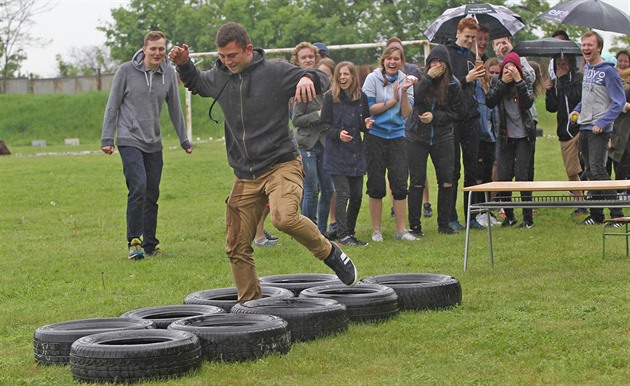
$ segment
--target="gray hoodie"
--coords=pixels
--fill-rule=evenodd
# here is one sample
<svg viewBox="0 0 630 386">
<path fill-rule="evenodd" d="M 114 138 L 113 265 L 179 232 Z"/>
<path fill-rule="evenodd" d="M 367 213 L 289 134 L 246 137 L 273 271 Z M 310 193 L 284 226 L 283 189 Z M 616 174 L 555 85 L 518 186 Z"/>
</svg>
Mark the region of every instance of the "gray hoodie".
<svg viewBox="0 0 630 386">
<path fill-rule="evenodd" d="M 173 68 L 164 61 L 155 72 L 144 67 L 144 53 L 140 49 L 134 55 L 131 61 L 123 63 L 117 71 L 114 77 L 104 117 L 101 141 L 101 147 L 114 145 L 114 136 L 116 132 L 116 146 L 132 146 L 149 153 L 156 152 L 163 149 L 160 127 L 160 116 L 163 103 L 167 102 L 169 116 L 178 136 L 182 148 L 188 149 L 191 145 L 187 137 L 180 101 L 176 74 Z"/>
</svg>

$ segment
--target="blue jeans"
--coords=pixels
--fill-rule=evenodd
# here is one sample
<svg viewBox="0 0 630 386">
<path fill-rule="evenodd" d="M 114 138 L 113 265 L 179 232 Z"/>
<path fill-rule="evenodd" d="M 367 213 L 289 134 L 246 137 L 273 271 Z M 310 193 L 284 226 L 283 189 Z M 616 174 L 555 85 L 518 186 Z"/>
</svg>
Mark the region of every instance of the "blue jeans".
<svg viewBox="0 0 630 386">
<path fill-rule="evenodd" d="M 302 214 L 316 223 L 318 228 L 322 233 L 326 232 L 332 196 L 334 191 L 333 182 L 331 176 L 323 169 L 324 151 L 322 144 L 318 141 L 312 149 L 307 151 L 301 149 L 304 173 L 304 193 L 301 208 Z"/>
<path fill-rule="evenodd" d="M 163 158 L 162 151 L 151 153 L 146 153 L 135 147 L 119 146 L 119 150 L 122 161 L 124 173 L 128 190 L 127 207 L 127 238 L 129 243 L 133 238 L 142 238 L 144 251 L 150 254 L 159 242 L 156 236 L 159 190 L 163 165 Z"/>
<path fill-rule="evenodd" d="M 589 130 L 581 130 L 579 141 L 580 152 L 584 160 L 585 172 L 588 180 L 610 180 L 611 178 L 606 169 L 606 164 L 608 157 L 608 142 L 612 134 L 611 132 L 603 132 L 599 134 L 594 134 Z M 614 200 L 615 196 L 613 191 L 592 191 L 591 193 L 594 199 Z M 602 208 L 592 208 L 589 213 L 593 219 L 599 222 L 603 222 L 605 216 Z M 611 217 L 622 217 L 624 212 L 619 208 L 610 209 Z"/>
</svg>

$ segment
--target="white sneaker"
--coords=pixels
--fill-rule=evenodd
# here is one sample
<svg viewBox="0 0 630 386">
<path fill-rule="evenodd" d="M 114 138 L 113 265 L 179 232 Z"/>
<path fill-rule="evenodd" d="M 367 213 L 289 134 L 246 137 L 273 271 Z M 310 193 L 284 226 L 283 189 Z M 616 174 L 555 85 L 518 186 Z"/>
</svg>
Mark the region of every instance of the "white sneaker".
<svg viewBox="0 0 630 386">
<path fill-rule="evenodd" d="M 374 231 L 372 235 L 372 241 L 377 242 L 383 242 L 383 237 L 381 232 L 379 231 Z"/>
<path fill-rule="evenodd" d="M 488 226 L 487 217 L 488 216 L 484 213 L 478 213 L 475 219 L 481 226 L 486 227 Z"/>
<path fill-rule="evenodd" d="M 261 240 L 255 240 L 254 242 L 256 247 L 274 247 L 280 245 L 279 240 L 272 240 L 265 238 Z"/>
<path fill-rule="evenodd" d="M 396 233 L 394 235 L 395 240 L 411 241 L 415 241 L 419 239 L 407 231 L 402 231 L 404 232 Z"/>
</svg>

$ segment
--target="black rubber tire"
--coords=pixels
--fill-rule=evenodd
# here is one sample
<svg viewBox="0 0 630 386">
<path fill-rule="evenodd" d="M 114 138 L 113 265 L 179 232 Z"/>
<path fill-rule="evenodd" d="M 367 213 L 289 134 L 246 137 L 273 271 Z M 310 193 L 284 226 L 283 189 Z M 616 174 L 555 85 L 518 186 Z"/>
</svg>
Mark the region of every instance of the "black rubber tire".
<svg viewBox="0 0 630 386">
<path fill-rule="evenodd" d="M 264 286 L 272 286 L 292 290 L 296 297 L 305 289 L 317 286 L 342 284 L 336 275 L 332 274 L 324 274 L 302 273 L 300 274 L 283 274 L 260 277 L 260 283 Z"/>
<path fill-rule="evenodd" d="M 34 353 L 36 362 L 43 365 L 62 365 L 68 363 L 72 343 L 78 339 L 85 336 L 105 332 L 123 330 L 155 329 L 155 325 L 152 321 L 128 318 L 94 318 L 61 322 L 47 325 L 37 328 L 34 334 L 33 341 Z"/>
<path fill-rule="evenodd" d="M 291 336 L 292 342 L 300 342 L 312 340 L 329 335 L 347 331 L 348 327 L 348 318 L 346 306 L 332 299 L 314 298 L 284 298 L 277 297 L 248 301 L 242 304 L 236 304 L 232 309 L 231 313 L 271 314 L 279 317 L 287 321 Z"/>
<path fill-rule="evenodd" d="M 377 284 L 360 283 L 352 288 L 342 284 L 319 286 L 305 289 L 301 292 L 300 297 L 311 298 L 324 298 L 333 299 L 345 305 L 347 309 L 348 317 L 351 322 L 363 322 L 380 321 L 392 318 L 399 313 L 398 302 L 398 297 L 396 293 L 392 288 Z"/>
<path fill-rule="evenodd" d="M 230 312 L 231 308 L 238 303 L 238 297 L 236 287 L 231 287 L 229 288 L 221 288 L 205 290 L 192 293 L 187 295 L 184 300 L 184 304 L 194 304 L 211 305 L 223 308 L 226 312 Z M 295 297 L 294 293 L 291 291 L 283 288 L 268 286 L 264 286 L 262 289 L 262 298 L 281 297 Z"/>
<path fill-rule="evenodd" d="M 203 358 L 212 361 L 243 361 L 257 359 L 273 353 L 285 354 L 289 352 L 291 347 L 291 335 L 286 321 L 276 316 L 271 315 L 239 314 L 228 313 L 198 316 L 179 320 L 171 324 L 167 329 L 186 331 L 193 333 L 199 337 L 201 343 Z"/>
<path fill-rule="evenodd" d="M 172 330 L 153 329 L 149 330 L 122 331 L 102 333 L 83 337 L 74 342 L 71 349 L 70 360 L 71 372 L 75 379 L 83 382 L 100 383 L 110 382 L 119 383 L 130 383 L 139 381 L 178 377 L 201 368 L 202 359 L 201 345 L 197 336 L 189 332 Z"/>
<path fill-rule="evenodd" d="M 166 329 L 169 325 L 177 320 L 190 317 L 210 314 L 227 313 L 224 309 L 216 306 L 192 304 L 184 304 L 182 305 L 172 305 L 148 307 L 129 311 L 120 316 L 122 317 L 151 320 L 155 323 L 155 327 L 159 329 Z"/>
<path fill-rule="evenodd" d="M 385 285 L 394 289 L 398 295 L 399 308 L 402 310 L 434 310 L 446 308 L 461 304 L 462 300 L 462 289 L 459 280 L 454 277 L 442 274 L 420 273 L 404 273 L 402 274 L 385 274 L 366 278 L 361 281 L 365 283 Z"/>
</svg>

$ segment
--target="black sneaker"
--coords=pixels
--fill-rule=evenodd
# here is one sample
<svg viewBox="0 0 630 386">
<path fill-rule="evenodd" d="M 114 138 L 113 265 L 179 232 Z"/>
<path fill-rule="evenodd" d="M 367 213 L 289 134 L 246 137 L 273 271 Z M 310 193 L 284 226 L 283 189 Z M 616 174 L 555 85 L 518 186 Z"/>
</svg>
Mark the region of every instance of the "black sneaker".
<svg viewBox="0 0 630 386">
<path fill-rule="evenodd" d="M 422 230 L 421 225 L 415 225 L 413 226 L 412 226 L 409 232 L 413 235 L 417 237 L 421 237 L 425 235 Z"/>
<path fill-rule="evenodd" d="M 623 226 L 624 225 L 620 222 L 606 222 L 605 227 L 612 228 L 618 228 Z"/>
<path fill-rule="evenodd" d="M 423 216 L 427 218 L 428 218 L 432 217 L 433 213 L 432 211 L 431 204 L 427 202 L 423 204 Z"/>
<path fill-rule="evenodd" d="M 438 229 L 438 233 L 443 234 L 451 235 L 458 234 L 458 232 L 453 229 L 449 226 L 445 226 L 447 227 L 439 227 Z"/>
<path fill-rule="evenodd" d="M 525 220 L 517 227 L 520 229 L 530 229 L 534 227 L 534 225 L 533 221 L 529 220 Z"/>
<path fill-rule="evenodd" d="M 269 240 L 274 241 L 279 239 L 278 237 L 271 235 L 265 228 L 264 230 L 264 234 L 266 239 Z"/>
<path fill-rule="evenodd" d="M 332 231 L 323 233 L 324 237 L 331 241 L 334 241 L 338 239 L 337 233 L 336 230 L 330 230 Z"/>
<path fill-rule="evenodd" d="M 589 216 L 586 219 L 579 223 L 581 225 L 599 225 L 603 223 L 600 221 L 595 220 L 593 217 Z"/>
<path fill-rule="evenodd" d="M 501 225 L 503 227 L 508 227 L 516 225 L 518 221 L 516 217 L 506 217 L 503 221 Z"/>
<path fill-rule="evenodd" d="M 369 243 L 356 239 L 355 235 L 351 235 L 343 238 L 339 240 L 339 244 L 343 245 L 344 246 L 367 246 L 368 244 Z"/>
<path fill-rule="evenodd" d="M 343 283 L 349 286 L 352 286 L 356 284 L 358 280 L 357 270 L 351 259 L 341 250 L 337 244 L 331 242 L 332 250 L 329 256 L 323 262 L 332 269 Z"/>
</svg>

